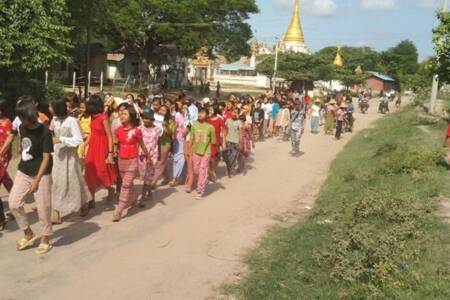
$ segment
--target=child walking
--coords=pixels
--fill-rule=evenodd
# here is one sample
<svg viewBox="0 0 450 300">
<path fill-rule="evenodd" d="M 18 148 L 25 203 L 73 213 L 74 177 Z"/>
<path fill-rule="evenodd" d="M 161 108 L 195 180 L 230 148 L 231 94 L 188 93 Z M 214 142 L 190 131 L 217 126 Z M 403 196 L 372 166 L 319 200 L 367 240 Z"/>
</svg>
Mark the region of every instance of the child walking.
<svg viewBox="0 0 450 300">
<path fill-rule="evenodd" d="M 53 162 L 54 166 L 52 174 L 52 203 L 53 211 L 52 224 L 61 224 L 63 217 L 76 212 L 80 212 L 82 216 L 86 216 L 88 212 L 88 201 L 89 193 L 83 176 L 77 151 L 77 147 L 83 143 L 83 139 L 80 127 L 77 119 L 69 115 L 68 109 L 64 98 L 60 97 L 56 97 L 51 101 L 50 110 L 54 117 L 51 122 L 50 129 L 53 133 L 54 153 Z"/>
<path fill-rule="evenodd" d="M 216 144 L 216 136 L 214 127 L 207 122 L 208 114 L 208 110 L 204 108 L 199 110 L 198 117 L 198 121 L 192 126 L 191 131 L 193 143 L 193 157 L 194 177 L 197 178 L 197 200 L 201 200 L 203 198 L 206 187 L 208 176 L 209 164 L 211 153 L 211 146 Z"/>
<path fill-rule="evenodd" d="M 21 144 L 21 158 L 10 195 L 9 200 L 9 206 L 20 228 L 24 233 L 24 237 L 17 242 L 17 250 L 21 251 L 33 246 L 38 238 L 29 226 L 27 215 L 24 209 L 26 195 L 33 194 L 36 203 L 38 215 L 42 228 L 42 235 L 40 240 L 40 244 L 36 251 L 37 254 L 43 254 L 49 252 L 52 247 L 48 239 L 52 233 L 51 214 L 51 182 L 52 160 L 53 145 L 51 133 L 46 127 L 38 122 L 37 111 L 35 105 L 26 102 L 22 102 L 17 105 L 16 112 L 21 122 L 19 129 Z"/>
<path fill-rule="evenodd" d="M 302 102 L 298 102 L 294 104 L 294 109 L 291 114 L 290 124 L 291 140 L 292 149 L 291 153 L 294 157 L 300 155 L 300 143 L 301 137 L 304 132 L 306 108 Z"/>
<path fill-rule="evenodd" d="M 0 157 L 0 185 L 3 185 L 8 192 L 10 192 L 13 185 L 13 182 L 7 170 L 11 159 L 12 159 L 12 152 L 10 147 L 4 155 Z M 7 103 L 5 100 L 0 100 L 0 148 L 2 147 L 8 138 L 11 133 L 12 127 L 12 122 L 8 119 L 6 115 Z M 4 214 L 4 210 L 2 200 L 0 197 L 0 231 L 4 231 L 6 224 L 6 219 Z"/>
<path fill-rule="evenodd" d="M 86 102 L 84 101 L 83 100 L 80 104 L 79 109 L 79 122 L 83 138 L 83 143 L 80 144 L 78 148 L 78 154 L 81 161 L 82 168 L 84 168 L 84 159 L 85 159 L 88 147 L 88 143 L 91 130 L 90 129 L 91 118 L 87 112 L 86 106 Z"/>
<path fill-rule="evenodd" d="M 113 222 L 119 222 L 122 216 L 123 211 L 133 206 L 134 202 L 134 181 L 137 176 L 139 151 L 139 146 L 148 160 L 149 156 L 143 141 L 141 129 L 138 127 L 139 123 L 137 112 L 132 106 L 129 106 L 120 113 L 120 120 L 122 125 L 114 131 L 118 143 L 119 149 L 118 156 L 119 160 L 118 162 L 120 174 L 122 180 L 122 184 L 119 199 L 119 203 L 113 218 Z"/>
<path fill-rule="evenodd" d="M 141 148 L 139 156 L 139 170 L 140 176 L 144 183 L 141 197 L 139 201 L 139 206 L 142 207 L 144 206 L 144 200 L 151 200 L 152 194 L 152 183 L 154 178 L 155 172 L 155 168 L 159 158 L 159 139 L 162 134 L 162 129 L 154 124 L 155 119 L 154 114 L 151 110 L 145 111 L 141 114 L 143 124 L 140 128 L 142 135 L 143 142 L 148 153 L 148 157 L 145 156 L 145 153 Z"/>
<path fill-rule="evenodd" d="M 225 143 L 224 147 L 225 151 L 224 159 L 227 167 L 227 176 L 231 177 L 232 173 L 236 167 L 238 163 L 239 156 L 240 152 L 240 145 L 239 147 L 240 139 L 241 122 L 239 119 L 240 112 L 239 109 L 235 109 L 232 114 L 232 118 L 227 121 L 224 128 L 224 139 Z"/>
<path fill-rule="evenodd" d="M 111 126 L 108 115 L 104 111 L 104 104 L 101 98 L 97 95 L 92 95 L 87 103 L 87 108 L 88 112 L 91 117 L 91 133 L 89 137 L 87 154 L 85 160 L 85 179 L 88 187 L 91 193 L 91 200 L 89 203 L 89 208 L 93 208 L 95 205 L 95 191 L 101 187 L 108 189 L 108 200 L 111 201 L 114 195 L 114 190 L 112 186 L 115 184 L 117 178 L 114 166 L 113 139 L 111 130 Z"/>
<path fill-rule="evenodd" d="M 342 103 L 336 113 L 336 129 L 335 136 L 336 140 L 338 140 L 342 137 L 341 136 L 343 129 L 344 118 L 345 118 L 347 106 L 345 103 Z"/>
<path fill-rule="evenodd" d="M 239 169 L 240 171 L 245 173 L 245 161 L 250 158 L 252 148 L 255 148 L 255 143 L 253 139 L 252 128 L 251 124 L 246 123 L 246 116 L 242 114 L 239 118 L 241 122 L 240 137 L 240 146 L 239 165 Z"/>
</svg>

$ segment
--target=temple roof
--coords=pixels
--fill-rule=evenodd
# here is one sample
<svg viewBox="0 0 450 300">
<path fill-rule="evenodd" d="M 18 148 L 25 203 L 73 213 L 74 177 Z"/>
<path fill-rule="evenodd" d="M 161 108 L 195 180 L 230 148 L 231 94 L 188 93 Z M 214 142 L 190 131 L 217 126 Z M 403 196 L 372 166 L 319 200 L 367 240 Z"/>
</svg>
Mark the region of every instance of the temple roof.
<svg viewBox="0 0 450 300">
<path fill-rule="evenodd" d="M 390 81 L 394 82 L 395 80 L 391 77 L 387 75 L 377 72 L 370 72 L 371 76 L 374 76 L 384 81 Z"/>
<path fill-rule="evenodd" d="M 296 42 L 300 44 L 304 44 L 304 38 L 300 20 L 299 1 L 300 0 L 295 0 L 294 12 L 289 26 L 284 38 L 284 42 Z"/>
</svg>

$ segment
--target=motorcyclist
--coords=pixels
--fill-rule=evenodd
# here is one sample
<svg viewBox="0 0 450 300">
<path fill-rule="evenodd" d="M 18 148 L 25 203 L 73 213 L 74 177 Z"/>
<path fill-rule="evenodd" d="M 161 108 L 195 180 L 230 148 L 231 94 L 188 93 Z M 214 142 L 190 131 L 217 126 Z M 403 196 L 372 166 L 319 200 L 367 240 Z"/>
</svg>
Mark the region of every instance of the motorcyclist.
<svg viewBox="0 0 450 300">
<path fill-rule="evenodd" d="M 389 112 L 389 101 L 388 97 L 384 94 L 380 99 L 379 108 L 379 112 L 382 113 L 383 111 L 383 106 L 386 110 L 386 112 Z"/>
</svg>

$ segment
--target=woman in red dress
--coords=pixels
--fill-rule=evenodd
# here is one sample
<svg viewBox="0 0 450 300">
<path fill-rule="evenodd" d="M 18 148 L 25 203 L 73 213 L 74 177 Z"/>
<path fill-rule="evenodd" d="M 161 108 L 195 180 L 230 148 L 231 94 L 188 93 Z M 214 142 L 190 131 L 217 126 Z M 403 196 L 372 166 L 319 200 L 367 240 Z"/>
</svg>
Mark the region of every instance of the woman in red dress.
<svg viewBox="0 0 450 300">
<path fill-rule="evenodd" d="M 10 147 L 3 156 L 0 156 L 0 186 L 4 185 L 5 188 L 9 193 L 13 185 L 13 181 L 7 171 L 9 163 L 12 158 L 12 152 Z M 7 103 L 5 100 L 0 100 L 0 148 L 2 147 L 11 133 L 12 127 L 12 122 L 8 119 L 6 115 Z M 6 219 L 4 213 L 2 199 L 0 199 L 0 231 L 3 231 L 6 225 Z"/>
<path fill-rule="evenodd" d="M 108 191 L 108 200 L 112 200 L 114 193 L 114 188 L 111 186 L 115 184 L 117 176 L 114 166 L 113 146 L 113 138 L 111 130 L 111 126 L 108 115 L 104 111 L 104 104 L 101 98 L 97 95 L 93 95 L 87 103 L 87 110 L 91 117 L 91 133 L 88 144 L 89 146 L 85 161 L 85 179 L 88 187 L 92 195 L 92 201 L 88 204 L 91 209 L 95 204 L 95 192 L 100 188 L 106 188 Z"/>
<path fill-rule="evenodd" d="M 212 180 L 215 180 L 217 178 L 216 171 L 219 161 L 220 157 L 220 150 L 222 146 L 223 141 L 222 137 L 225 124 L 224 118 L 220 114 L 220 110 L 218 106 L 214 106 L 211 116 L 208 121 L 215 129 L 216 140 L 216 144 L 211 145 L 210 173 L 210 176 L 212 176 Z"/>
</svg>

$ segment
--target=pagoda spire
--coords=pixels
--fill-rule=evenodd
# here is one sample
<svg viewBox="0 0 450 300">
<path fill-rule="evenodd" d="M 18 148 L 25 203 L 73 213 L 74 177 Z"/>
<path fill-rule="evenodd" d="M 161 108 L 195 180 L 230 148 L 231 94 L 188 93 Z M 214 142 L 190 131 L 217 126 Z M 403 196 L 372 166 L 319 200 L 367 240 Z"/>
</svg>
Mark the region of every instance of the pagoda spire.
<svg viewBox="0 0 450 300">
<path fill-rule="evenodd" d="M 294 12 L 289 26 L 284 38 L 284 42 L 295 42 L 299 43 L 304 44 L 304 37 L 303 33 L 300 19 L 300 15 L 299 0 L 295 0 L 294 8 Z"/>
<path fill-rule="evenodd" d="M 305 42 L 301 23 L 300 18 L 300 9 L 299 0 L 295 0 L 294 5 L 294 10 L 293 15 L 288 28 L 281 43 L 282 47 L 282 51 L 291 51 L 299 53 L 311 54 L 305 45 Z"/>
<path fill-rule="evenodd" d="M 343 65 L 343 59 L 341 53 L 341 48 L 340 45 L 337 49 L 336 57 L 335 58 L 333 64 L 337 66 L 342 67 Z"/>
</svg>

